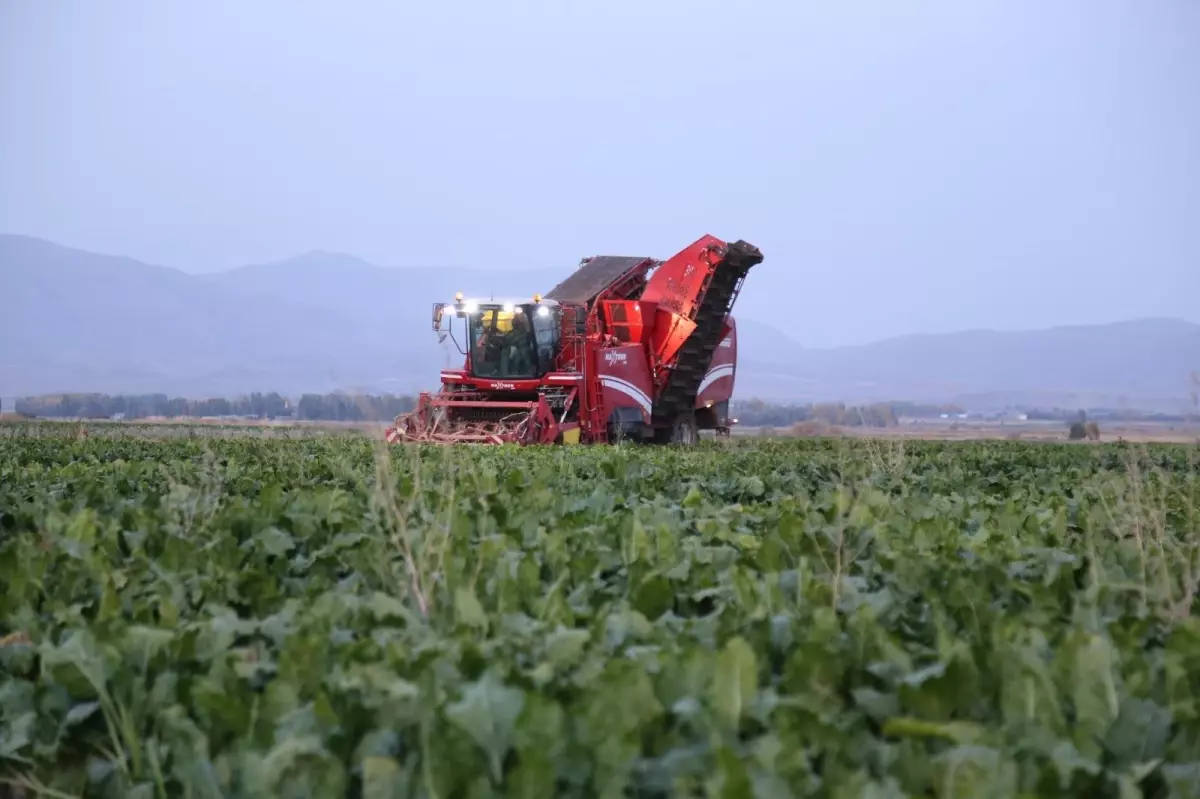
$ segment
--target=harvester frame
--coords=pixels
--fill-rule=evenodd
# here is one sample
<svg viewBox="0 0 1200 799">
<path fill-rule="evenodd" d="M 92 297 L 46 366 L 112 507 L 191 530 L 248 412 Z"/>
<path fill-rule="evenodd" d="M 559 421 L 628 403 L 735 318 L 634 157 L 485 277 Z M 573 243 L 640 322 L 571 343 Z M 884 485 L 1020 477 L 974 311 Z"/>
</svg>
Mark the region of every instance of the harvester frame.
<svg viewBox="0 0 1200 799">
<path fill-rule="evenodd" d="M 702 428 L 727 436 L 736 420 L 729 417 L 737 354 L 736 325 L 730 313 L 749 269 L 763 260 L 762 252 L 742 240 L 729 244 L 707 234 L 665 262 L 647 257 L 601 256 L 583 259 L 576 270 L 544 296 L 509 300 L 468 300 L 460 292 L 453 303 L 434 303 L 432 326 L 442 340 L 449 334 L 465 358 L 463 368 L 442 370 L 440 392 L 421 394 L 413 411 L 398 417 L 385 434 L 389 442 L 503 444 L 606 443 L 620 439 L 665 443 L 695 444 Z M 463 320 L 467 339 L 461 345 L 454 334 L 454 318 Z"/>
</svg>

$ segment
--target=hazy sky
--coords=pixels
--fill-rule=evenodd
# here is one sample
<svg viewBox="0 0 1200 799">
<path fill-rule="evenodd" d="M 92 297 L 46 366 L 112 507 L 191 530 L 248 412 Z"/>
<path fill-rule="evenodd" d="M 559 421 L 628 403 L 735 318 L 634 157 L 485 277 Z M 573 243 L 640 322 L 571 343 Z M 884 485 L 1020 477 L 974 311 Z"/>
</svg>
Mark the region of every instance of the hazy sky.
<svg viewBox="0 0 1200 799">
<path fill-rule="evenodd" d="M 0 230 L 198 271 L 279 259 L 312 249 L 345 251 L 385 265 L 573 266 L 583 254 L 670 254 L 705 232 L 758 243 L 767 259 L 748 279 L 739 310 L 769 319 L 809 345 L 857 342 L 894 334 L 980 327 L 1016 328 L 1161 315 L 1200 319 L 1200 4 L 1195 0 L 956 0 L 922 2 L 645 0 L 447 3 L 202 0 L 180 2 L 0 0 Z"/>
</svg>

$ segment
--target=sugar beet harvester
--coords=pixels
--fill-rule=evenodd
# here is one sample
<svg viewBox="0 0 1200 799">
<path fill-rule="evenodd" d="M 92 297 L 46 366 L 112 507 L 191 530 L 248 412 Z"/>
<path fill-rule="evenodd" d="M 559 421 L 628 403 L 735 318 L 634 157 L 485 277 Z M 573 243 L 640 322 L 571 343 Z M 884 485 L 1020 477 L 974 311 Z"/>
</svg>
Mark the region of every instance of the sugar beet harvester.
<svg viewBox="0 0 1200 799">
<path fill-rule="evenodd" d="M 442 371 L 440 392 L 420 395 L 415 411 L 398 417 L 386 433 L 389 442 L 492 443 L 603 443 L 621 439 L 666 443 L 695 444 L 700 429 L 711 429 L 724 436 L 730 431 L 729 404 L 736 370 L 737 332 L 730 312 L 749 269 L 764 259 L 759 249 L 742 241 L 728 244 L 708 234 L 665 262 L 643 257 L 599 256 L 583 260 L 577 270 L 544 296 L 506 302 L 469 300 L 458 294 L 455 302 L 434 304 L 433 327 L 444 340 L 447 331 L 466 359 L 462 369 Z M 453 317 L 465 320 L 466 340 L 462 345 L 454 335 Z M 448 307 L 454 309 L 446 331 L 441 327 Z"/>
</svg>

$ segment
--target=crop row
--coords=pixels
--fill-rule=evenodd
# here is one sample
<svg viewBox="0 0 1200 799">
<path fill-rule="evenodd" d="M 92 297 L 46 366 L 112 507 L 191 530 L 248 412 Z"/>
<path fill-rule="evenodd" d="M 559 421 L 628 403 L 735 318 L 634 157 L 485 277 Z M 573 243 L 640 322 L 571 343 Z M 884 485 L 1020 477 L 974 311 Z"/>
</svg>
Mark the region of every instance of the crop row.
<svg viewBox="0 0 1200 799">
<path fill-rule="evenodd" d="M 0 439 L 0 766 L 10 786 L 88 796 L 701 796 L 822 797 L 1200 796 L 1200 489 L 1193 447 L 766 441 L 693 448 L 383 449 L 364 439 L 239 440 L 15 436 Z"/>
</svg>

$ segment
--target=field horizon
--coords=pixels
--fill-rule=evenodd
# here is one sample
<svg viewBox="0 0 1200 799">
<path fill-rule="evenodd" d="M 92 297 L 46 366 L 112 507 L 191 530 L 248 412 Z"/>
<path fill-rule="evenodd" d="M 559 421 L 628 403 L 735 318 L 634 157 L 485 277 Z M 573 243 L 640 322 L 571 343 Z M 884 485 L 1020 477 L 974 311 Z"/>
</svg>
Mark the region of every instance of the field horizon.
<svg viewBox="0 0 1200 799">
<path fill-rule="evenodd" d="M 1019 441 L 1045 443 L 1068 442 L 1069 425 L 1058 421 L 1033 422 L 957 421 L 925 421 L 909 421 L 886 427 L 843 427 L 802 422 L 785 426 L 735 426 L 732 432 L 734 439 L 872 439 L 884 441 Z M 191 427 L 218 437 L 221 430 L 304 431 L 322 431 L 334 434 L 355 433 L 381 439 L 390 422 L 277 419 L 224 419 L 195 417 L 147 418 L 124 421 L 79 419 L 75 420 L 29 418 L 16 414 L 0 414 L 0 426 L 12 427 L 27 424 L 54 426 L 77 426 L 89 430 L 133 431 L 144 427 L 151 438 L 156 428 L 178 431 L 174 435 L 185 434 Z M 1100 424 L 1100 442 L 1078 442 L 1083 444 L 1106 443 L 1155 443 L 1200 444 L 1200 417 L 1186 422 L 1107 422 Z M 712 438 L 710 431 L 702 431 L 704 439 Z"/>
</svg>

